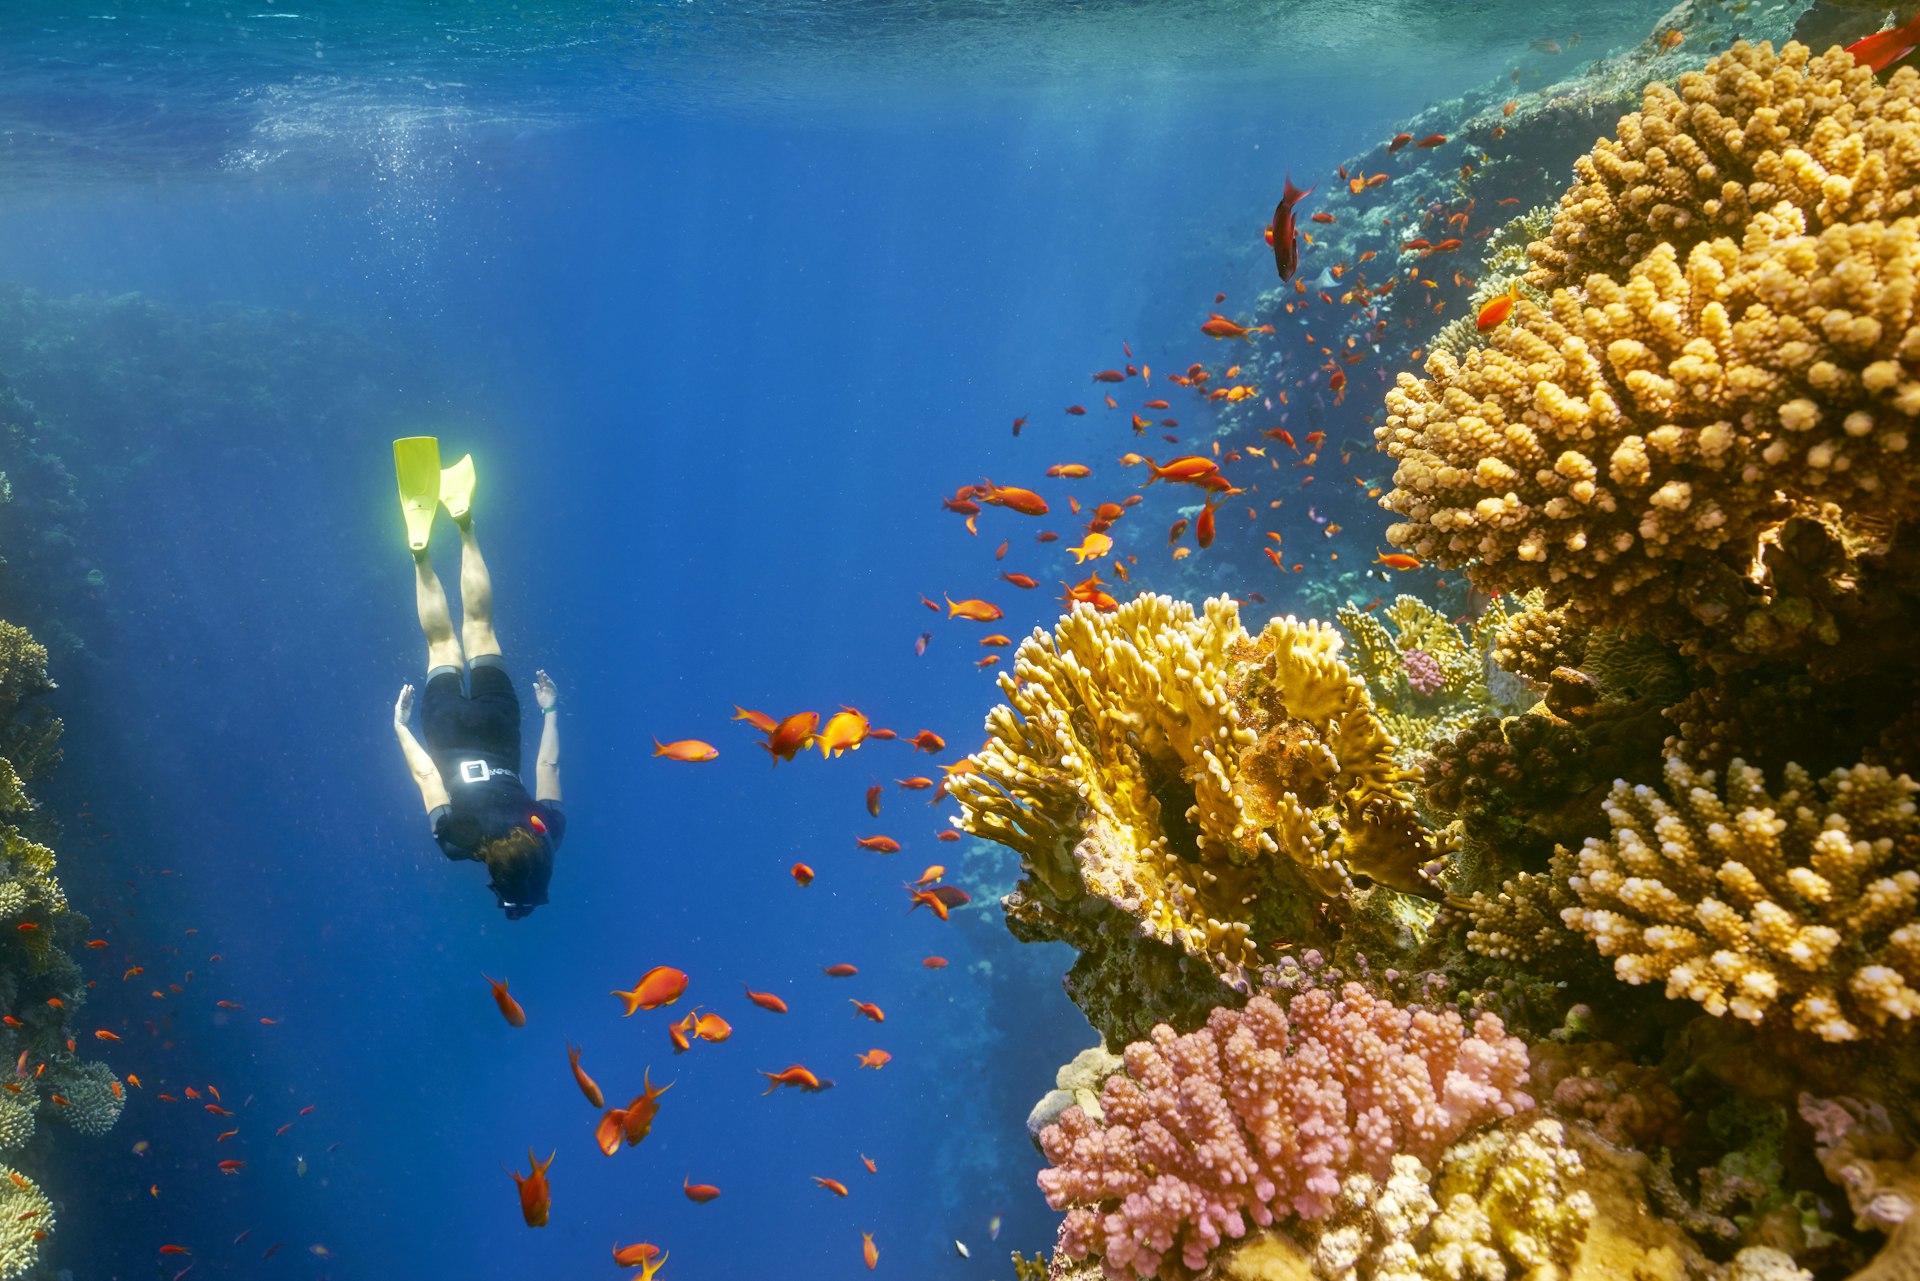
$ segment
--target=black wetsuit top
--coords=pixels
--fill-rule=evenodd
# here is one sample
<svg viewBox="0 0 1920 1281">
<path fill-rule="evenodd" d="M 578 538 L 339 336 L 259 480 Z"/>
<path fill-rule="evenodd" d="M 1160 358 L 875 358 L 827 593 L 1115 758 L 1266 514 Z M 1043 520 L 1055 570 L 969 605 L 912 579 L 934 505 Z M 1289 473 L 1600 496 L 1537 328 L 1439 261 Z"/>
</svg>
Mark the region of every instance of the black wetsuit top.
<svg viewBox="0 0 1920 1281">
<path fill-rule="evenodd" d="M 483 656 L 472 663 L 468 682 L 450 667 L 431 673 L 422 698 L 422 735 L 448 790 L 451 804 L 437 808 L 430 817 L 433 835 L 448 858 L 479 860 L 479 848 L 520 828 L 534 838 L 540 853 L 504 877 L 496 867 L 491 887 L 510 918 L 523 916 L 546 901 L 553 854 L 565 836 L 566 818 L 558 803 L 535 801 L 520 779 L 521 709 L 513 684 L 498 656 Z"/>
</svg>

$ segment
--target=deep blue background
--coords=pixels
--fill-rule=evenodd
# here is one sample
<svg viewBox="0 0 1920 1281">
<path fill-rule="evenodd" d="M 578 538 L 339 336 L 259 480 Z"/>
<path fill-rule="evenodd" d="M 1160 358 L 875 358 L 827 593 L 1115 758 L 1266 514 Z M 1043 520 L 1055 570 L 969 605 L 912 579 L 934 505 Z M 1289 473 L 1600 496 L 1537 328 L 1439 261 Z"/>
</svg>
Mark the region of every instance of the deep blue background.
<svg viewBox="0 0 1920 1281">
<path fill-rule="evenodd" d="M 857 1276 L 861 1231 L 873 1231 L 894 1277 L 1007 1277 L 1004 1249 L 1050 1247 L 1053 1218 L 1033 1189 L 1023 1111 L 1092 1035 L 1056 987 L 1066 953 L 1014 945 L 986 900 L 943 925 L 907 906 L 899 882 L 968 848 L 933 841 L 947 814 L 890 787 L 877 824 L 860 807 L 865 788 L 935 764 L 898 742 L 770 769 L 731 704 L 785 712 L 851 703 L 904 735 L 932 727 L 966 752 L 997 693 L 973 664 L 984 628 L 927 614 L 915 596 L 986 596 L 1008 607 L 1008 635 L 1051 622 L 1071 536 L 1041 549 L 1026 518 L 990 511 L 976 540 L 936 500 L 983 475 L 1031 485 L 1051 462 L 1092 463 L 1084 498 L 1118 499 L 1133 486 L 1111 459 L 1134 442 L 1113 419 L 1060 413 L 1101 395 L 1087 374 L 1135 356 L 1169 370 L 1204 357 L 1192 330 L 1217 290 L 1244 307 L 1272 272 L 1258 233 L 1285 172 L 1316 175 L 1407 112 L 1514 57 L 1508 32 L 1471 68 L 1415 56 L 1405 25 L 1384 17 L 1402 61 L 1382 66 L 1367 45 L 1304 81 L 1184 47 L 1165 69 L 1024 87 L 987 77 L 933 99 L 628 113 L 625 119 L 456 135 L 417 125 L 338 142 L 358 163 L 237 175 L 167 174 L 24 186 L 0 205 L 0 275 L 57 293 L 142 291 L 182 307 L 233 299 L 339 317 L 418 355 L 443 417 L 343 423 L 315 438 L 278 439 L 243 420 L 158 462 L 99 521 L 116 619 L 83 679 L 54 699 L 69 722 L 69 763 L 51 796 L 70 818 L 84 800 L 111 842 L 63 850 L 63 874 L 115 945 L 85 1027 L 152 1018 L 159 1003 L 117 982 L 121 958 L 198 974 L 155 1037 L 133 1036 L 104 1057 L 147 1082 L 109 1138 L 66 1138 L 48 1179 L 67 1223 L 48 1256 L 80 1277 L 152 1277 L 160 1241 L 190 1245 L 201 1276 L 612 1276 L 608 1245 L 648 1238 L 674 1253 L 662 1277 Z M 569 834 L 548 906 L 520 924 L 499 920 L 476 868 L 440 858 L 386 724 L 395 691 L 423 667 L 387 441 L 428 431 L 479 463 L 478 525 L 495 578 L 499 632 L 521 689 L 539 664 L 560 684 Z M 564 1062 L 570 1037 L 614 1102 L 636 1093 L 643 1066 L 676 1083 L 646 1144 L 605 1160 Z M 694 976 L 681 1005 L 623 1021 L 609 992 L 661 963 Z M 557 1147 L 551 1227 L 527 1231 L 504 1173 Z M 735 1038 L 674 1060 L 663 1026 L 694 1003 L 732 1019 Z M 215 1119 L 153 1097 L 194 1082 L 240 1100 L 240 1138 L 214 1149 Z M 756 1072 L 799 1060 L 840 1081 L 828 1094 L 763 1098 Z M 715 742 L 718 762 L 686 767 L 649 758 L 651 736 Z M 495 1013 L 481 972 L 507 977 L 530 1019 L 513 1031 Z M 791 1001 L 784 1019 L 746 1005 L 742 979 Z M 876 830 L 907 846 L 887 859 L 852 846 Z M 726 1190 L 706 1207 L 681 1196 L 683 1175 Z M 1033 574 L 1045 590 L 1022 594 L 995 579 L 1002 568 Z M 883 1028 L 852 1018 L 850 995 L 885 1006 Z M 896 1057 L 878 1074 L 853 1065 L 870 1045 Z M 573 87 L 557 63 L 542 90 L 563 102 Z M 821 874 L 803 891 L 785 873 L 800 857 Z M 844 1202 L 812 1187 L 817 1173 L 853 1186 Z M 441 523 L 440 567 L 454 581 L 451 526 Z M 862 974 L 832 982 L 817 967 L 844 959 Z M 294 1243 L 267 1269 L 251 1265 L 278 1238 Z M 250 1162 L 232 1179 L 211 1171 L 220 1155 Z"/>
</svg>

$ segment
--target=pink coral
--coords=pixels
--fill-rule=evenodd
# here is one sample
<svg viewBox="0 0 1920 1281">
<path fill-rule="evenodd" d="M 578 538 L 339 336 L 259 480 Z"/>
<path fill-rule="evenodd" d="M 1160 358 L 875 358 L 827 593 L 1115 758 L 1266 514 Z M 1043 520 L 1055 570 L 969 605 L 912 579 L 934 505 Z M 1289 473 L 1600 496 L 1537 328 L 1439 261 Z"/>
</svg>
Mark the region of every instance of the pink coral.
<svg viewBox="0 0 1920 1281">
<path fill-rule="evenodd" d="M 1331 1213 L 1343 1176 L 1363 1170 L 1385 1180 L 1394 1155 L 1409 1155 L 1431 1164 L 1449 1144 L 1479 1125 L 1530 1108 L 1527 1049 L 1492 1013 L 1480 1015 L 1470 1033 L 1456 1011 L 1397 1006 L 1350 982 L 1338 996 L 1316 989 L 1294 996 L 1285 1010 L 1266 996 L 1254 997 L 1243 1011 L 1215 1008 L 1203 1029 L 1181 1036 L 1164 1023 L 1125 1050 L 1126 1072 L 1109 1078 L 1103 1091 L 1104 1127 L 1070 1107 L 1040 1138 L 1052 1168 L 1038 1174 L 1039 1185 L 1055 1210 L 1068 1210 L 1060 1245 L 1070 1258 L 1100 1256 L 1105 1273 L 1116 1280 L 1190 1278 L 1222 1242 L 1292 1214 L 1311 1219 Z"/>
<path fill-rule="evenodd" d="M 1418 649 L 1409 649 L 1402 654 L 1403 673 L 1412 692 L 1421 697 L 1430 697 L 1441 690 L 1445 683 L 1445 675 L 1438 661 L 1428 652 Z"/>
</svg>

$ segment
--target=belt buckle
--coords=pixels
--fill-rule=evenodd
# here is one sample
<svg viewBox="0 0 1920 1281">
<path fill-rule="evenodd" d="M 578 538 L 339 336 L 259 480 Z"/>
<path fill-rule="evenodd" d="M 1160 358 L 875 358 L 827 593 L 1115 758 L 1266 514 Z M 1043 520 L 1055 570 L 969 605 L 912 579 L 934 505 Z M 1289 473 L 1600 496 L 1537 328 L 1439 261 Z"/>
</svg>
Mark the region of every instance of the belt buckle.
<svg viewBox="0 0 1920 1281">
<path fill-rule="evenodd" d="M 487 762 L 483 760 L 468 760 L 460 762 L 460 777 L 463 782 L 471 784 L 486 782 L 490 776 L 490 769 Z"/>
</svg>

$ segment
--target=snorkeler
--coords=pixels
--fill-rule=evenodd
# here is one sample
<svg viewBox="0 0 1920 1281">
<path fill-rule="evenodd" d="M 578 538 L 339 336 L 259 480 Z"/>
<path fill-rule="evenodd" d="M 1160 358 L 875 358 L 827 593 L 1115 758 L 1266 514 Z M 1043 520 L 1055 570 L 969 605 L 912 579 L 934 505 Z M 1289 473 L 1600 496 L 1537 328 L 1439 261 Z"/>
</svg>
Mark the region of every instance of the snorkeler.
<svg viewBox="0 0 1920 1281">
<path fill-rule="evenodd" d="M 553 857 L 566 832 L 558 768 L 557 690 L 545 671 L 536 669 L 533 690 L 544 719 L 531 797 L 521 780 L 521 710 L 493 627 L 491 582 L 473 531 L 470 508 L 475 476 L 470 454 L 443 472 L 436 438 L 414 437 L 393 442 L 402 508 L 415 567 L 417 614 L 428 645 L 428 676 L 421 708 L 423 747 L 408 727 L 416 687 L 404 685 L 394 706 L 394 731 L 427 811 L 433 836 L 448 859 L 482 861 L 490 872 L 490 886 L 508 919 L 519 919 L 546 902 Z M 460 582 L 463 616 L 460 636 L 454 632 L 447 596 L 430 562 L 427 547 L 437 508 L 443 504 L 458 526 L 462 543 Z"/>
</svg>

